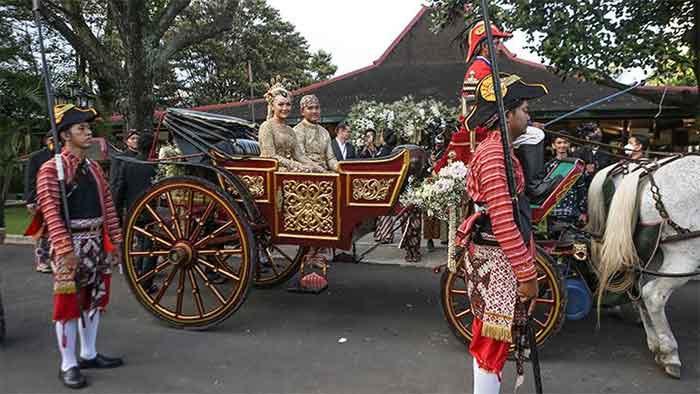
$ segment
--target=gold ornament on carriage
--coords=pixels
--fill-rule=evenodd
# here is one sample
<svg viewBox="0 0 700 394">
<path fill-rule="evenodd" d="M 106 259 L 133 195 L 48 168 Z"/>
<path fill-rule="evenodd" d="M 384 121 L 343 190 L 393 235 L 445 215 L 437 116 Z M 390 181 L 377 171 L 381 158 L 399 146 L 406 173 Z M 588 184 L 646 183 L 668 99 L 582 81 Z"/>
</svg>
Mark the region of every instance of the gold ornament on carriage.
<svg viewBox="0 0 700 394">
<path fill-rule="evenodd" d="M 386 199 L 394 180 L 392 179 L 374 179 L 359 178 L 353 179 L 352 184 L 353 189 L 352 191 L 354 200 L 377 201 L 382 201 Z"/>
<path fill-rule="evenodd" d="M 284 198 L 283 207 L 283 227 L 284 231 L 329 234 L 334 234 L 334 192 L 333 183 L 329 181 L 313 182 L 305 182 L 293 180 L 284 180 L 282 189 Z"/>
<path fill-rule="evenodd" d="M 265 194 L 265 180 L 263 176 L 245 175 L 239 177 L 254 198 L 262 198 Z M 234 197 L 239 197 L 238 193 L 233 186 L 229 186 L 227 189 Z"/>
</svg>

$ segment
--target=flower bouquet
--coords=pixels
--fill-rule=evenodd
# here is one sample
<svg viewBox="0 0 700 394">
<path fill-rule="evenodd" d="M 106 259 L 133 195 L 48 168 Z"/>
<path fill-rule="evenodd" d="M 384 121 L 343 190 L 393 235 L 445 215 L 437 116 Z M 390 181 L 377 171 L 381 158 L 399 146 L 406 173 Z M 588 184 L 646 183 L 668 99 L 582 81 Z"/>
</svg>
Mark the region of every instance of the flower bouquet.
<svg viewBox="0 0 700 394">
<path fill-rule="evenodd" d="M 400 202 L 404 205 L 413 205 L 423 210 L 428 216 L 443 220 L 449 219 L 449 207 L 456 207 L 460 206 L 466 194 L 466 178 L 468 171 L 467 167 L 461 161 L 456 161 L 443 168 L 436 176 L 425 179 L 422 184 L 414 187 L 410 183 L 401 197 Z"/>
</svg>

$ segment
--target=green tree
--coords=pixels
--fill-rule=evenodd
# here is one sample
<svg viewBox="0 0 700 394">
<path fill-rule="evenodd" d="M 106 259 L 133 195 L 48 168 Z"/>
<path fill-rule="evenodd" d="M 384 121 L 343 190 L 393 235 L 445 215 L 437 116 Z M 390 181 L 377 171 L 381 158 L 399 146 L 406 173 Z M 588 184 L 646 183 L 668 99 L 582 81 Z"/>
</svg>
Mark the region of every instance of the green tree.
<svg viewBox="0 0 700 394">
<path fill-rule="evenodd" d="M 326 77 L 335 71 L 327 54 L 309 54 L 307 42 L 263 0 L 107 0 L 43 0 L 41 11 L 46 24 L 73 48 L 77 71 L 95 84 L 102 113 L 109 113 L 117 109 L 126 115 L 130 127 L 145 128 L 153 124 L 153 114 L 157 105 L 187 105 L 246 97 L 249 91 L 245 63 L 252 61 L 257 80 L 267 79 L 275 73 L 283 74 L 291 80 L 301 83 Z M 5 0 L 17 20 L 30 21 L 30 0 Z M 314 63 L 309 63 L 309 57 L 315 57 Z"/>
<path fill-rule="evenodd" d="M 18 157 L 29 149 L 31 131 L 41 127 L 46 127 L 41 80 L 37 73 L 36 65 L 28 41 L 22 31 L 7 18 L 3 17 L 2 9 L 0 9 L 0 34 L 3 38 L 0 42 L 0 204 L 4 204 L 10 183 L 19 168 L 17 161 Z"/>
<path fill-rule="evenodd" d="M 248 62 L 250 62 L 254 77 L 254 96 L 261 96 L 265 91 L 265 84 L 277 75 L 282 75 L 296 87 L 302 86 L 328 78 L 336 72 L 337 68 L 332 62 L 331 55 L 321 50 L 311 54 L 307 41 L 295 28 L 292 24 L 283 20 L 276 9 L 271 7 L 263 0 L 250 2 L 250 7 L 241 11 L 237 28 L 224 33 L 221 38 L 196 45 L 180 53 L 175 59 L 172 65 L 176 71 L 179 87 L 187 92 L 187 103 L 193 105 L 198 105 L 242 100 L 249 97 L 250 93 L 248 78 Z"/>
<path fill-rule="evenodd" d="M 693 74 L 693 85 L 700 87 L 700 30 L 697 26 L 700 22 L 700 4 L 695 0 L 493 0 L 495 19 L 508 29 L 525 31 L 531 43 L 528 48 L 549 61 L 553 67 L 563 74 L 582 76 L 600 80 L 607 80 L 618 75 L 626 69 L 638 67 L 651 71 L 659 81 L 687 81 L 687 75 Z M 466 3 L 472 10 L 466 14 L 469 21 L 480 18 L 479 0 L 434 0 L 430 3 L 438 8 L 439 22 L 455 19 Z"/>
</svg>

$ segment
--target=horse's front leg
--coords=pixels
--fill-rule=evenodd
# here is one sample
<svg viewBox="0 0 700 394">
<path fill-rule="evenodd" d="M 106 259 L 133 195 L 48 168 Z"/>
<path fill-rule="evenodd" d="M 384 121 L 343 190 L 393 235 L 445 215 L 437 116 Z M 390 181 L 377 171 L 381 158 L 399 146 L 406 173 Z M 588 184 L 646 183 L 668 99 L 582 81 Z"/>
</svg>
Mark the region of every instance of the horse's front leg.
<svg viewBox="0 0 700 394">
<path fill-rule="evenodd" d="M 680 378 L 681 370 L 681 363 L 678 351 L 678 345 L 667 318 L 665 311 L 666 304 L 672 293 L 684 284 L 688 282 L 689 278 L 657 278 L 644 285 L 642 289 L 642 298 L 647 310 L 652 324 L 658 338 L 658 350 L 655 354 L 655 361 L 662 366 L 667 374 L 675 378 Z M 679 273 L 690 272 L 696 269 L 697 263 L 685 253 L 680 253 L 672 248 L 666 247 L 664 251 L 665 257 L 661 272 L 672 272 Z"/>
<path fill-rule="evenodd" d="M 648 312 L 645 305 L 644 300 L 640 299 L 641 300 L 633 301 L 634 305 L 638 312 L 644 328 L 646 334 L 647 344 L 650 351 L 655 355 L 659 352 L 659 339 Z"/>
</svg>

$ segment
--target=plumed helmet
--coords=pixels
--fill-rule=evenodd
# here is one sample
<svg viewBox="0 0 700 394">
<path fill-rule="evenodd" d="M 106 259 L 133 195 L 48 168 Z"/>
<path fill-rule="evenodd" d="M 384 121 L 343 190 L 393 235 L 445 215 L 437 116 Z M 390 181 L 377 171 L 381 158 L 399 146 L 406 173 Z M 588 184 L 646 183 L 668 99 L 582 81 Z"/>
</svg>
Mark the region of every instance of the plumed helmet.
<svg viewBox="0 0 700 394">
<path fill-rule="evenodd" d="M 468 62 L 475 56 L 479 46 L 487 37 L 484 21 L 479 21 L 470 29 L 467 38 L 467 42 L 468 50 L 466 60 Z M 495 25 L 491 23 L 491 31 L 494 38 L 508 38 L 512 37 L 512 33 L 502 31 Z"/>
</svg>

